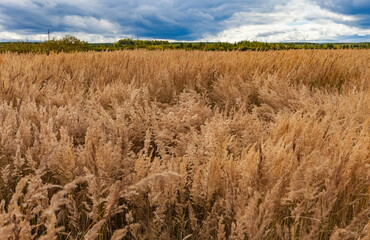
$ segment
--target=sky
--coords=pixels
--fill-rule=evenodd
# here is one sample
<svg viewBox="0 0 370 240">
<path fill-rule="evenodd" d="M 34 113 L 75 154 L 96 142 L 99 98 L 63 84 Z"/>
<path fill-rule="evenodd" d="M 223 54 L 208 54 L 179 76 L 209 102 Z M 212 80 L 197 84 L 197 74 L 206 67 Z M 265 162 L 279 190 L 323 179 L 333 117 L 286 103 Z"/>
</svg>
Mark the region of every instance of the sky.
<svg viewBox="0 0 370 240">
<path fill-rule="evenodd" d="M 210 41 L 237 42 L 242 40 L 272 42 L 370 42 L 370 0 L 222 0 L 75 0 L 0 0 L 0 41 L 44 41 L 48 39 L 47 32 L 50 28 L 52 38 L 60 38 L 65 35 L 72 35 L 89 42 L 114 42 L 121 38 L 162 39 L 180 41 Z"/>
</svg>

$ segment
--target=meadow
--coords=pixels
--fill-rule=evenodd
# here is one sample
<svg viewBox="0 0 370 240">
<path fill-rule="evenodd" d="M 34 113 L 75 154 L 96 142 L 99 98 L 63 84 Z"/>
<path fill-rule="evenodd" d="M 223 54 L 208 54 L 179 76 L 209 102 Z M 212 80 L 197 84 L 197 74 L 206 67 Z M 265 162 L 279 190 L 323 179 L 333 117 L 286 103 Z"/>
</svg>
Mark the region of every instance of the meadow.
<svg viewBox="0 0 370 240">
<path fill-rule="evenodd" d="M 35 54 L 1 53 L 0 58 L 0 231 L 1 239 L 199 239 L 332 239 L 370 239 L 370 50 L 300 50 L 257 52 L 150 51 L 133 50 L 126 51 Z"/>
</svg>

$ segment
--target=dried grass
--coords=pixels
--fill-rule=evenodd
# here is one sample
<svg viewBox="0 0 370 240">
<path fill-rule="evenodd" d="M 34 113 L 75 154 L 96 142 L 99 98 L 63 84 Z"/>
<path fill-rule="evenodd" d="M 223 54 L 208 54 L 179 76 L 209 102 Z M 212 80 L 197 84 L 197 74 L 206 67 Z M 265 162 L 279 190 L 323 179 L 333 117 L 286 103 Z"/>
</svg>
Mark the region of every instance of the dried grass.
<svg viewBox="0 0 370 240">
<path fill-rule="evenodd" d="M 2 239 L 268 239 L 369 239 L 370 232 L 370 53 L 365 50 L 249 52 L 139 51 L 36 55 L 1 54 L 0 73 L 0 234 Z"/>
</svg>

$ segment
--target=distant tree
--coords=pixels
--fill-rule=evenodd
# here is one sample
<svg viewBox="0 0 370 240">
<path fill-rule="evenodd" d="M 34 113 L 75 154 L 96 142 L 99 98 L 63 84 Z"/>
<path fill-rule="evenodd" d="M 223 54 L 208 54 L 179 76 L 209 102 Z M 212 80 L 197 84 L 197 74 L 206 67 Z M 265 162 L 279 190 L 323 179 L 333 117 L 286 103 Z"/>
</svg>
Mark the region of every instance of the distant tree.
<svg viewBox="0 0 370 240">
<path fill-rule="evenodd" d="M 77 38 L 77 37 L 70 35 L 65 35 L 60 41 L 65 44 L 79 44 L 84 43 Z"/>
<path fill-rule="evenodd" d="M 334 44 L 330 43 L 326 45 L 326 48 L 330 49 L 334 49 L 335 48 Z"/>
<path fill-rule="evenodd" d="M 87 42 L 79 40 L 77 37 L 70 35 L 66 35 L 59 40 L 55 39 L 47 41 L 41 47 L 41 51 L 44 52 L 68 52 L 85 51 L 92 50 L 92 48 Z"/>
<path fill-rule="evenodd" d="M 128 45 L 131 46 L 136 44 L 134 40 L 130 39 L 123 39 L 119 40 L 116 44 L 117 45 L 122 45 L 120 46 L 124 45 Z"/>
</svg>

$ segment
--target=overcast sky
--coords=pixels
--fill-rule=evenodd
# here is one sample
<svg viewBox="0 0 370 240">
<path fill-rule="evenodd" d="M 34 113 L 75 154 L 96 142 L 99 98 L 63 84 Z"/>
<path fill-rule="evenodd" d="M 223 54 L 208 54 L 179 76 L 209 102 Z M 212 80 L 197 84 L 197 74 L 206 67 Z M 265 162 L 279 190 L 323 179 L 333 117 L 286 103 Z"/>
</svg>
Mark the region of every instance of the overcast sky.
<svg viewBox="0 0 370 240">
<path fill-rule="evenodd" d="M 196 41 L 225 41 L 232 42 L 244 40 L 252 40 L 273 42 L 290 41 L 333 42 L 355 42 L 370 41 L 370 0 L 224 0 L 93 0 L 0 0 L 0 41 L 14 41 L 25 40 L 34 41 L 47 40 L 47 32 L 50 28 L 52 37 L 58 38 L 67 34 L 73 35 L 83 40 L 91 42 L 113 42 L 122 38 L 161 39 Z"/>
</svg>

